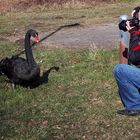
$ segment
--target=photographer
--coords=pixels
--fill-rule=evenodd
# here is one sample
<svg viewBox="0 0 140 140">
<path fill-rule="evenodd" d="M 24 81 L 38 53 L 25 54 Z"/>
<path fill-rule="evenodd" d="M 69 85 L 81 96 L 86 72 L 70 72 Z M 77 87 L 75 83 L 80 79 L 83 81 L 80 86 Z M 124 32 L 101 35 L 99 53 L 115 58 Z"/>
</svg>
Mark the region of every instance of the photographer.
<svg viewBox="0 0 140 140">
<path fill-rule="evenodd" d="M 136 7 L 132 12 L 132 19 L 124 20 L 119 23 L 119 26 L 120 30 L 126 31 L 130 33 L 130 38 L 129 49 L 125 49 L 124 53 L 123 51 L 124 58 L 125 56 L 128 60 L 128 64 L 117 64 L 114 69 L 113 71 L 115 79 L 116 79 L 119 90 L 119 94 L 125 109 L 116 111 L 118 114 L 132 116 L 136 116 L 140 115 L 140 91 L 139 93 L 140 87 L 140 45 L 140 7 Z"/>
</svg>

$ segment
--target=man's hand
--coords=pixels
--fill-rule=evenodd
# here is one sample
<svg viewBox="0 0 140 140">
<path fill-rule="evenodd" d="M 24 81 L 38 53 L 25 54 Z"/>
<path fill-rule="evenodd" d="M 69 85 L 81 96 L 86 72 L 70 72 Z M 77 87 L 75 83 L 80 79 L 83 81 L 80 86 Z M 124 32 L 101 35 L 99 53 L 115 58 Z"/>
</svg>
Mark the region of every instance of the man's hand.
<svg viewBox="0 0 140 140">
<path fill-rule="evenodd" d="M 130 21 L 127 21 L 126 23 L 127 27 L 126 25 L 127 31 L 130 31 L 133 27 L 130 26 Z M 135 14 L 136 10 L 133 10 L 131 14 L 132 17 L 134 17 L 134 12 Z"/>
<path fill-rule="evenodd" d="M 129 31 L 133 28 L 135 28 L 130 26 L 130 21 L 126 21 L 126 26 L 127 24 L 126 28 L 128 32 Z"/>
</svg>

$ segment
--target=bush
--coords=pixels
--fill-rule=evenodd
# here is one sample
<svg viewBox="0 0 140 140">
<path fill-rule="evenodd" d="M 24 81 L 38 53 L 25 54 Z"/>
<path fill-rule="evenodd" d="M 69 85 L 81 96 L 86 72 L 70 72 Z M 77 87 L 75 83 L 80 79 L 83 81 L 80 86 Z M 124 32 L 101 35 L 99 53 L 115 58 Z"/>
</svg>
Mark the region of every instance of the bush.
<svg viewBox="0 0 140 140">
<path fill-rule="evenodd" d="M 9 11 L 10 13 L 10 11 L 21 10 L 27 9 L 32 6 L 40 5 L 44 5 L 45 3 L 45 6 L 50 7 L 48 8 L 55 6 L 53 5 L 58 6 L 62 6 L 68 3 L 71 4 L 81 4 L 79 3 L 89 4 L 91 5 L 92 4 L 104 2 L 116 2 L 119 0 L 19 0 L 21 1 L 17 0 L 3 0 L 5 1 L 0 1 L 0 12 L 5 12 Z"/>
</svg>

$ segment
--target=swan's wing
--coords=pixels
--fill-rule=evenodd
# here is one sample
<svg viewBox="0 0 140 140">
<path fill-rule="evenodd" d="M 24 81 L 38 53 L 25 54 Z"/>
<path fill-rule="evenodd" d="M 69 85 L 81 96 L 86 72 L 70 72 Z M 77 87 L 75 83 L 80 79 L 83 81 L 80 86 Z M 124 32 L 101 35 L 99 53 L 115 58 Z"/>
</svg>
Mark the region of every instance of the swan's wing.
<svg viewBox="0 0 140 140">
<path fill-rule="evenodd" d="M 30 73 L 30 69 L 28 65 L 28 62 L 23 58 L 16 58 L 18 59 L 14 59 L 12 62 L 11 69 L 14 69 L 12 71 L 14 76 L 18 77 L 19 78 L 23 75 L 28 75 L 26 74 Z"/>
</svg>

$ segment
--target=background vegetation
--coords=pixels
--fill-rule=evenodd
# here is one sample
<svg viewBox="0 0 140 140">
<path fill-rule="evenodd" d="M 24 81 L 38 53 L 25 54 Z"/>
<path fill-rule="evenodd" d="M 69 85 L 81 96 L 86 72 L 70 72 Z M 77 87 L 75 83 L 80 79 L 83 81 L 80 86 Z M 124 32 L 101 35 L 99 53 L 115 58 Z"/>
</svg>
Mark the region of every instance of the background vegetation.
<svg viewBox="0 0 140 140">
<path fill-rule="evenodd" d="M 93 4 L 81 4 L 83 3 L 71 4 L 73 3 L 67 4 L 65 2 L 63 6 L 59 6 L 58 4 L 54 6 L 46 6 L 47 4 L 40 5 L 36 5 L 35 2 L 30 4 L 30 3 L 24 6 L 24 4 L 20 6 L 15 4 L 13 6 L 12 4 L 14 1 L 5 0 L 1 0 L 1 5 L 0 3 L 1 8 L 0 17 L 0 42 L 11 42 L 13 43 L 22 38 L 23 40 L 25 32 L 26 31 L 30 28 L 32 28 L 36 29 L 39 33 L 42 32 L 48 32 L 57 29 L 58 27 L 66 24 L 77 23 L 77 22 L 84 26 L 92 26 L 96 24 L 100 25 L 104 23 L 118 23 L 118 19 L 120 15 L 125 14 L 130 15 L 130 11 L 136 6 L 139 5 L 140 0 L 133 0 L 133 2 L 129 1 L 128 3 L 127 1 L 121 2 L 102 2 Z M 6 3 L 8 5 L 3 6 L 2 7 L 2 3 Z M 24 1 L 15 1 L 17 2 L 26 2 Z"/>
<path fill-rule="evenodd" d="M 48 8 L 52 8 L 51 9 L 55 7 L 55 8 L 58 7 L 68 7 L 66 6 L 70 7 L 74 5 L 78 6 L 93 5 L 107 3 L 109 4 L 110 3 L 127 2 L 135 2 L 132 0 L 11 0 L 13 1 L 9 0 L 0 0 L 0 11 L 14 11 L 21 10 L 25 9 L 24 10 L 29 8 L 33 6 L 43 6 L 43 5 Z"/>
</svg>

